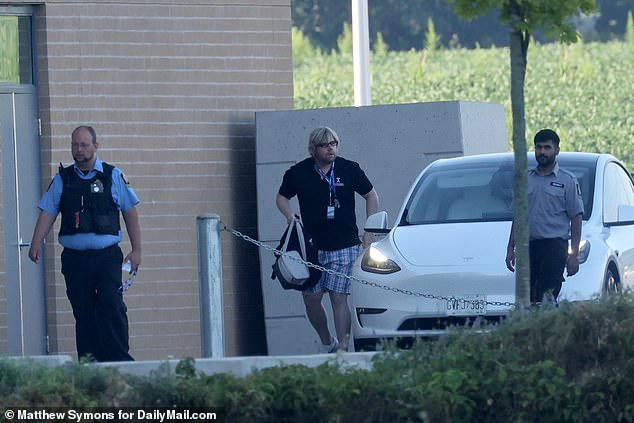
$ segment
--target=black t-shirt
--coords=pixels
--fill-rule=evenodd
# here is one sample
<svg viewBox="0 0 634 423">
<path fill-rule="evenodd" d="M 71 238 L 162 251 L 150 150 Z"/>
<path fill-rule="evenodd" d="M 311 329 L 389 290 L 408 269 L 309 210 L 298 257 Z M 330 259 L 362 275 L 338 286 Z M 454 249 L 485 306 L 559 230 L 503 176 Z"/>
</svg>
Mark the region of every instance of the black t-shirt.
<svg viewBox="0 0 634 423">
<path fill-rule="evenodd" d="M 338 250 L 360 244 L 355 212 L 355 192 L 364 195 L 371 191 L 373 187 L 358 163 L 339 157 L 334 161 L 334 172 L 336 192 L 336 197 L 340 206 L 335 209 L 335 219 L 327 219 L 327 210 L 330 200 L 328 179 L 322 177 L 315 167 L 315 160 L 310 157 L 294 165 L 285 172 L 282 183 L 279 189 L 279 194 L 289 199 L 297 195 L 299 203 L 302 220 L 307 231 L 313 238 L 318 248 L 322 250 Z M 325 176 L 330 178 L 332 170 Z"/>
</svg>

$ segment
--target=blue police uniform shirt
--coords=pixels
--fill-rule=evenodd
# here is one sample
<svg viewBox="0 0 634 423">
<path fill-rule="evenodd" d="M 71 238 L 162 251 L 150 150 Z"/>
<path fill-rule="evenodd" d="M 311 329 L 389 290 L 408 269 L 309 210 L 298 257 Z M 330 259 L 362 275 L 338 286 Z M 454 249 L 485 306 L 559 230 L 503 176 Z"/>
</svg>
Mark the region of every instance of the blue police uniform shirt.
<svg viewBox="0 0 634 423">
<path fill-rule="evenodd" d="M 120 242 L 122 238 L 121 229 L 117 235 L 88 233 L 80 233 L 76 234 L 59 236 L 58 241 L 63 247 L 76 250 L 103 249 L 111 246 Z M 115 167 L 112 172 L 112 188 L 111 188 L 113 200 L 120 210 L 125 212 L 135 206 L 140 202 L 133 188 L 127 185 L 122 175 L 121 169 Z M 38 205 L 39 209 L 56 217 L 59 213 L 59 208 L 63 186 L 63 182 L 59 172 L 54 178 L 48 190 L 42 197 Z M 103 172 L 103 163 L 97 156 L 94 167 L 86 176 L 74 163 L 72 168 L 81 179 L 91 179 L 96 175 L 97 171 Z"/>
</svg>

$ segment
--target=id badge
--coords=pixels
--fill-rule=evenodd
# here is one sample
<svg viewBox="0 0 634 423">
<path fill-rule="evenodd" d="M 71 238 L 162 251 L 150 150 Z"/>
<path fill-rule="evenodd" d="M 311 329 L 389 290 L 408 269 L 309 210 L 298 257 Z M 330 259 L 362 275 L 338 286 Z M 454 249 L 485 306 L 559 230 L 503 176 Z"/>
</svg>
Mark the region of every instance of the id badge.
<svg viewBox="0 0 634 423">
<path fill-rule="evenodd" d="M 333 206 L 328 206 L 327 209 L 327 219 L 334 219 L 335 217 L 335 207 Z"/>
</svg>

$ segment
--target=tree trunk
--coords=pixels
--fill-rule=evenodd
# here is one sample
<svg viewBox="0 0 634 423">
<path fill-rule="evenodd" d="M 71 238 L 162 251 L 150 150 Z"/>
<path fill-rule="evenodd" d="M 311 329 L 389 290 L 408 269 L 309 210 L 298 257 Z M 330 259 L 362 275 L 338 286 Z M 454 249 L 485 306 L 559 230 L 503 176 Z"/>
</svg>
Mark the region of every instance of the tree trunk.
<svg viewBox="0 0 634 423">
<path fill-rule="evenodd" d="M 515 162 L 514 205 L 514 230 L 516 265 L 516 275 L 515 302 L 517 308 L 527 308 L 530 303 L 530 275 L 529 252 L 528 211 L 527 186 L 527 159 L 524 91 L 527 60 L 527 52 L 529 41 L 529 34 L 517 30 L 511 20 L 510 34 L 511 101 L 512 109 L 512 136 Z"/>
</svg>

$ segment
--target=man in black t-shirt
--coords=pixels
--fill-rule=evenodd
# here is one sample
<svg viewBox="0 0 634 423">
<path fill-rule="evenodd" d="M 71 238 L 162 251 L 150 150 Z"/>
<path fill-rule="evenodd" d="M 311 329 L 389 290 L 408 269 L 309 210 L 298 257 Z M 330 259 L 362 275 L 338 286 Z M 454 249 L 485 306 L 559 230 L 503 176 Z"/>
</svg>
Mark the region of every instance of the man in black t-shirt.
<svg viewBox="0 0 634 423">
<path fill-rule="evenodd" d="M 312 237 L 318 249 L 320 265 L 337 272 L 349 275 L 354 261 L 359 253 L 360 240 L 356 223 L 355 206 L 355 192 L 366 200 L 366 216 L 378 212 L 378 195 L 358 163 L 337 156 L 340 140 L 336 133 L 328 127 L 321 127 L 312 131 L 309 137 L 308 150 L 311 156 L 288 169 L 285 173 L 276 198 L 276 205 L 288 222 L 292 221 L 294 214 L 289 200 L 297 194 L 303 223 L 307 231 Z M 339 347 L 339 339 L 343 351 L 348 349 L 351 319 L 347 298 L 350 292 L 350 280 L 342 276 L 334 275 L 324 272 L 318 284 L 313 288 L 303 291 L 303 298 L 308 318 L 321 340 L 320 352 L 335 352 Z M 332 337 L 328 328 L 326 315 L 322 302 L 324 292 L 328 292 L 332 306 L 337 337 Z M 364 234 L 363 246 L 367 247 L 372 240 L 372 234 Z"/>
</svg>

